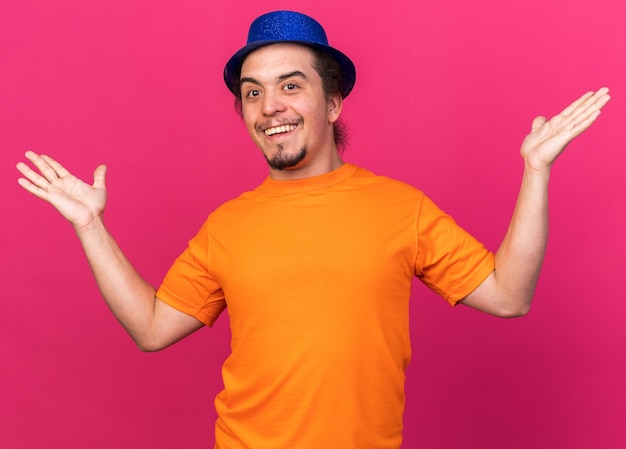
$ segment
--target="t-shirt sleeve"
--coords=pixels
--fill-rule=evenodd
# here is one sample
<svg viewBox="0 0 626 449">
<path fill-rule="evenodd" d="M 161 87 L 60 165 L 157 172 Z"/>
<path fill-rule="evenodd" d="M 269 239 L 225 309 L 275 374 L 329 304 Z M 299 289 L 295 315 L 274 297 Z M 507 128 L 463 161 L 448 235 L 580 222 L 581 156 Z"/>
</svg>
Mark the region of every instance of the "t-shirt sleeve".
<svg viewBox="0 0 626 449">
<path fill-rule="evenodd" d="M 416 276 L 426 285 L 445 299 L 453 306 L 477 288 L 495 269 L 495 255 L 458 225 L 454 220 L 435 205 L 428 197 L 424 196 L 418 217 L 418 247 L 415 271 Z"/>
<path fill-rule="evenodd" d="M 223 292 L 220 285 L 211 274 L 209 268 L 209 243 L 208 220 L 203 225 L 197 234 L 189 243 L 187 248 L 175 261 L 169 270 L 157 292 L 156 296 L 169 305 L 185 313 L 195 317 L 208 326 L 212 326 L 226 306 Z"/>
</svg>

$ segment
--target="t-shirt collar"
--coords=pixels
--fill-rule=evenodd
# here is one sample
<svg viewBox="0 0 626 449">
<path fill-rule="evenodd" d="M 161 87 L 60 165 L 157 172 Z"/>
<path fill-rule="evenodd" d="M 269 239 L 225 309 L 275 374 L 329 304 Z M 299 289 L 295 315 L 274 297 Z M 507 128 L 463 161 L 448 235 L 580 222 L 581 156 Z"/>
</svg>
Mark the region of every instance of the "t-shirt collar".
<svg viewBox="0 0 626 449">
<path fill-rule="evenodd" d="M 320 175 L 296 180 L 275 180 L 269 177 L 264 180 L 264 182 L 255 190 L 264 191 L 268 191 L 280 193 L 296 193 L 317 190 L 332 186 L 341 182 L 353 174 L 358 168 L 353 164 L 345 163 L 340 167 L 332 171 Z"/>
</svg>

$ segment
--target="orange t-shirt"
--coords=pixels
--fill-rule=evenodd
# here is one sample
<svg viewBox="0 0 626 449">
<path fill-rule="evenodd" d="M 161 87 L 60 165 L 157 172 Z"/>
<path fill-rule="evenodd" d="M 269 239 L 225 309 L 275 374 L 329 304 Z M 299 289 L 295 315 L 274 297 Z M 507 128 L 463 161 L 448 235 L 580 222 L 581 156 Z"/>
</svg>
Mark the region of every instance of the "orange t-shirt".
<svg viewBox="0 0 626 449">
<path fill-rule="evenodd" d="M 404 404 L 404 372 L 411 355 L 408 320 L 408 305 L 413 275 L 454 304 L 475 289 L 494 269 L 494 256 L 432 203 L 422 192 L 406 184 L 376 175 L 348 163 L 334 171 L 314 178 L 283 182 L 267 179 L 258 188 L 222 205 L 211 215 L 170 270 L 156 295 L 165 302 L 210 326 L 227 305 L 232 328 L 231 354 L 223 365 L 224 390 L 217 396 L 216 448 L 300 448 L 348 449 L 400 447 Z"/>
</svg>

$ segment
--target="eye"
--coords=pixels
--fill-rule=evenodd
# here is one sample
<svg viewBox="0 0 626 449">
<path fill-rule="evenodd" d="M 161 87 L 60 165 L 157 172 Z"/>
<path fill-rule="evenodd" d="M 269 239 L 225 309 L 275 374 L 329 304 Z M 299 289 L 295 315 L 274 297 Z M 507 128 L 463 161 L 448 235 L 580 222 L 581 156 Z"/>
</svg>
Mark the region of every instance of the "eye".
<svg viewBox="0 0 626 449">
<path fill-rule="evenodd" d="M 248 98 L 252 98 L 257 97 L 262 93 L 257 89 L 251 89 L 246 93 L 246 97 Z"/>
<path fill-rule="evenodd" d="M 294 83 L 287 83 L 284 87 L 284 89 L 289 91 L 297 89 L 298 86 Z"/>
</svg>

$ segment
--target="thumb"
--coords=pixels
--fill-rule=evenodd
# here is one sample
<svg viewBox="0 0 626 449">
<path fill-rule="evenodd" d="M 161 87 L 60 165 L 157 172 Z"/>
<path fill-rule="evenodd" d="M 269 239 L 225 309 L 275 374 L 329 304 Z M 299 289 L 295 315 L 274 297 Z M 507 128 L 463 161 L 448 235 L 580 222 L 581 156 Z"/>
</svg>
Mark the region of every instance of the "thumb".
<svg viewBox="0 0 626 449">
<path fill-rule="evenodd" d="M 94 180 L 93 187 L 96 188 L 105 188 L 105 177 L 107 168 L 106 165 L 99 165 L 95 170 L 93 176 L 94 176 Z"/>
<path fill-rule="evenodd" d="M 537 116 L 533 121 L 531 127 L 531 132 L 534 132 L 540 129 L 547 121 L 546 117 L 541 116 Z"/>
</svg>

